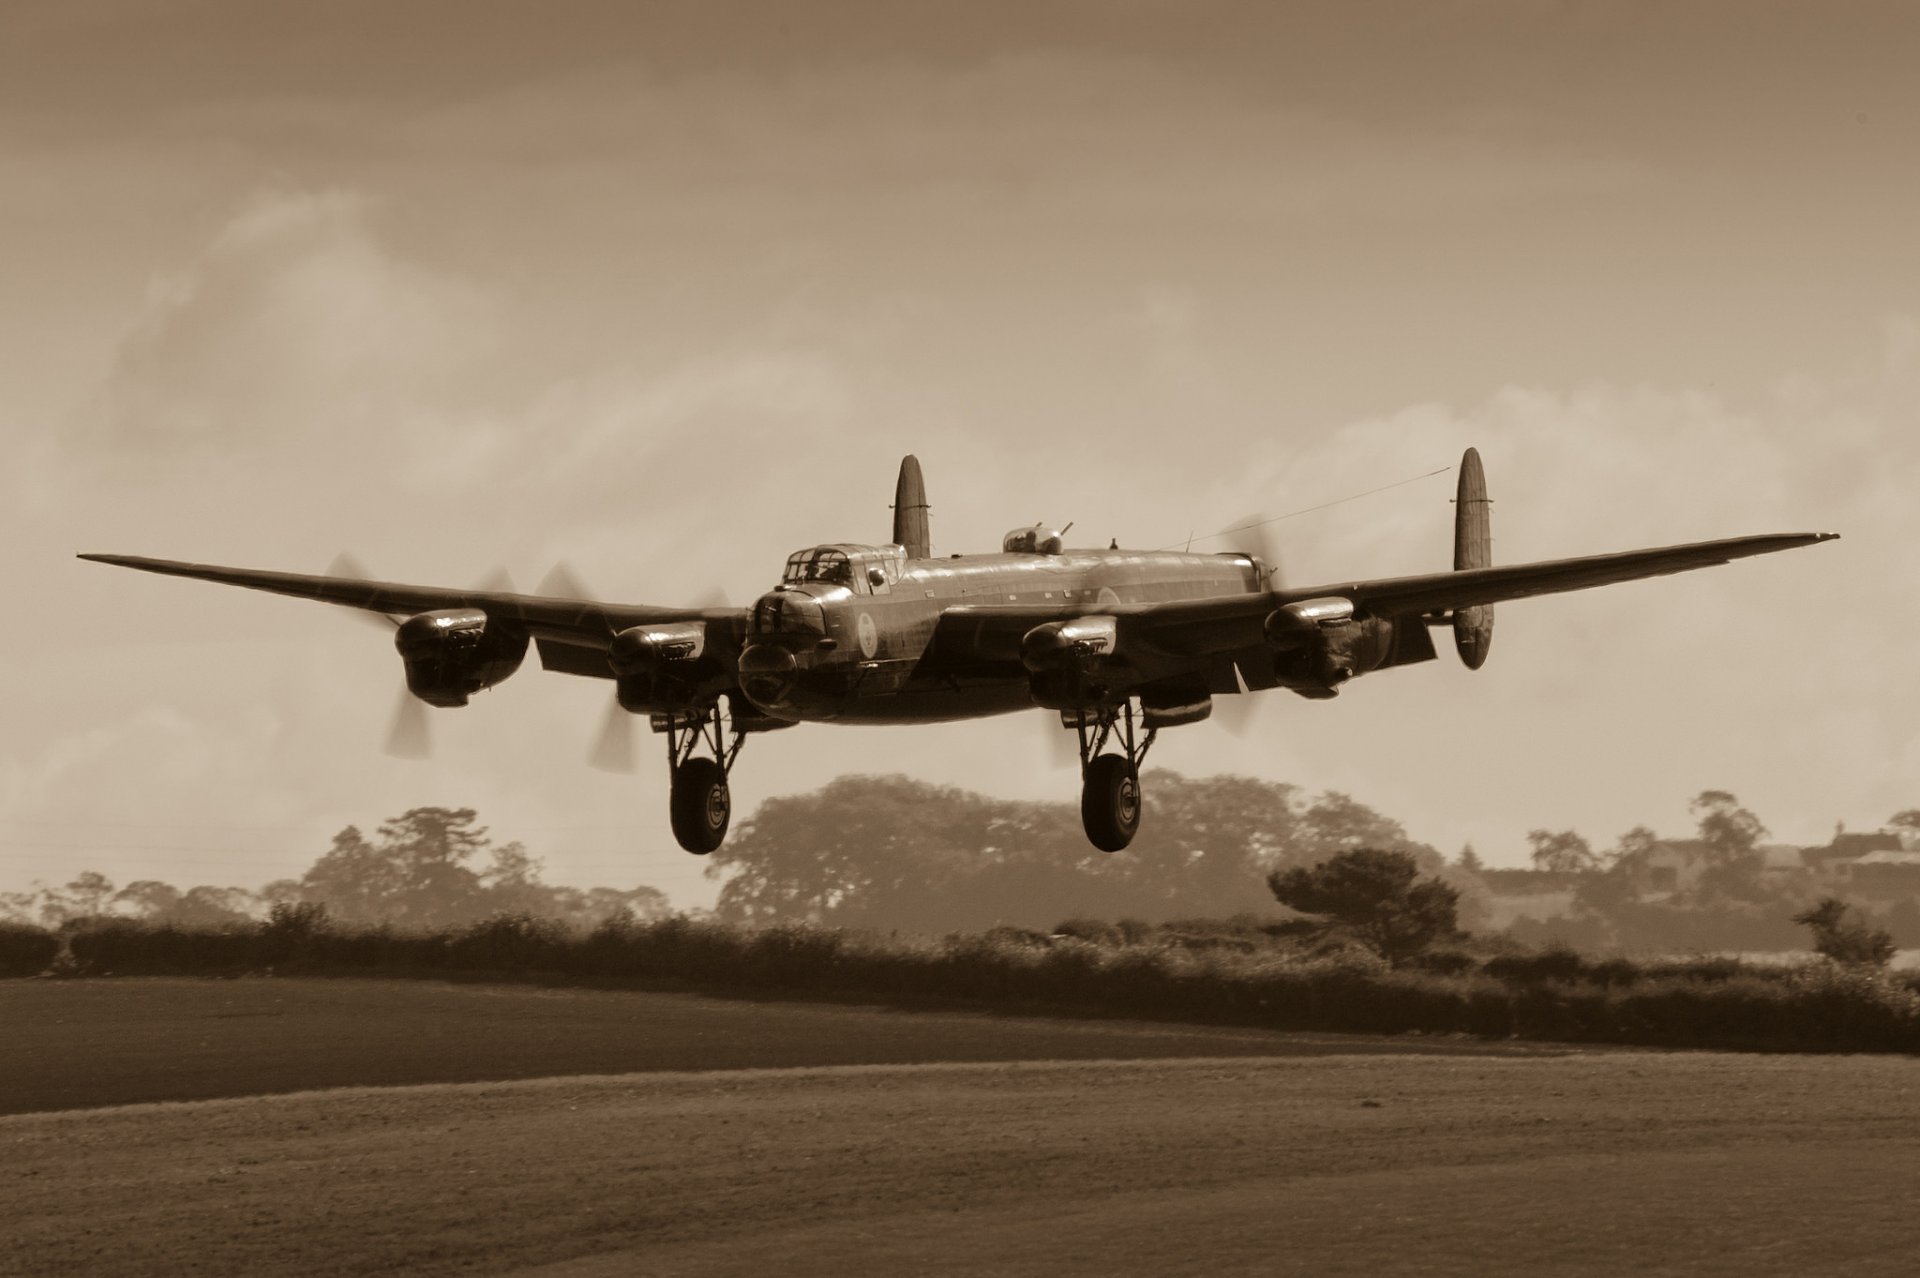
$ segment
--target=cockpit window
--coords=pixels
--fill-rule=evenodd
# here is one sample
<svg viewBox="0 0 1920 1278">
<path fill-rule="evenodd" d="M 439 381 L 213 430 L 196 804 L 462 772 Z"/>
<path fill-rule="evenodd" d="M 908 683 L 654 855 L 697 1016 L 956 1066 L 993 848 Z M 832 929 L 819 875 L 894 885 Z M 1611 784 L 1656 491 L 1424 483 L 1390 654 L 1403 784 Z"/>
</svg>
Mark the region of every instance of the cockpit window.
<svg viewBox="0 0 1920 1278">
<path fill-rule="evenodd" d="M 852 567 L 848 555 L 836 549 L 820 548 L 795 553 L 788 559 L 783 579 L 785 583 L 820 582 L 839 584 L 850 584 L 852 580 Z"/>
</svg>

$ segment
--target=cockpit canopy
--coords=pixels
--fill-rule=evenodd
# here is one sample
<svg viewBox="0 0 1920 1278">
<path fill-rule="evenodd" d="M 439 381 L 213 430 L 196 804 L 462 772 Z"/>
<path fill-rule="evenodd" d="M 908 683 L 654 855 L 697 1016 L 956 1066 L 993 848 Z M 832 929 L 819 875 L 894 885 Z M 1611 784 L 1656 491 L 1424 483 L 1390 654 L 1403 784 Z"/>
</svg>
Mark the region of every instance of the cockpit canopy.
<svg viewBox="0 0 1920 1278">
<path fill-rule="evenodd" d="M 788 557 L 782 579 L 783 586 L 813 583 L 843 586 L 859 594 L 887 593 L 892 584 L 903 578 L 905 567 L 905 552 L 901 546 L 874 546 L 836 544 L 813 547 L 798 551 Z"/>
<path fill-rule="evenodd" d="M 783 583 L 823 582 L 834 584 L 852 584 L 852 562 L 846 552 L 837 547 L 825 546 L 798 551 L 789 556 L 782 579 Z"/>
</svg>

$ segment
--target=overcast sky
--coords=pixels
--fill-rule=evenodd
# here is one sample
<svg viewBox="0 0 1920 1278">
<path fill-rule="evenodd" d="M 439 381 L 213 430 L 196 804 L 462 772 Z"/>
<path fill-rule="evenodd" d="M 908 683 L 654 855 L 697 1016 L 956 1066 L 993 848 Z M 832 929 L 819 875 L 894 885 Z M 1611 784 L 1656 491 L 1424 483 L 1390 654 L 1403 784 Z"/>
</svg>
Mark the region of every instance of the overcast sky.
<svg viewBox="0 0 1920 1278">
<path fill-rule="evenodd" d="M 437 759 L 408 764 L 380 751 L 401 675 L 387 638 L 326 607 L 76 562 L 88 550 L 320 572 L 344 549 L 388 579 L 467 585 L 504 566 L 526 588 L 562 558 L 606 597 L 675 605 L 721 587 L 741 603 L 771 584 L 787 551 L 821 540 L 885 540 L 899 455 L 924 462 L 937 552 L 993 549 L 1010 525 L 1076 520 L 1074 540 L 1151 547 L 1427 473 L 1478 445 L 1495 499 L 1496 556 L 1505 562 L 1777 530 L 1839 530 L 1841 542 L 1680 577 L 1504 606 L 1486 669 L 1441 662 L 1362 679 L 1329 704 L 1267 693 L 1245 738 L 1207 724 L 1166 733 L 1151 761 L 1196 775 L 1229 770 L 1353 793 L 1441 847 L 1517 864 L 1532 826 L 1575 827 L 1600 846 L 1640 822 L 1677 834 L 1699 789 L 1731 789 L 1783 839 L 1810 842 L 1920 804 L 1916 491 L 1920 491 L 1920 10 L 1897 4 L 759 4 L 200 3 L 12 2 L 0 17 L 0 412 L 6 623 L 0 685 L 0 889 L 75 872 L 252 886 L 305 868 L 336 830 L 428 803 L 475 806 L 498 836 L 526 841 L 557 882 L 657 885 L 688 906 L 714 891 L 667 831 L 665 762 L 651 737 L 638 778 L 585 767 L 609 686 L 529 669 L 464 710 L 434 713 Z M 737 812 L 849 771 L 897 771 L 1004 796 L 1074 798 L 1039 714 L 922 729 L 806 727 L 750 742 L 734 775 Z M 1275 524 L 1289 583 L 1429 570 L 1449 563 L 1450 476 L 1415 483 Z"/>
</svg>

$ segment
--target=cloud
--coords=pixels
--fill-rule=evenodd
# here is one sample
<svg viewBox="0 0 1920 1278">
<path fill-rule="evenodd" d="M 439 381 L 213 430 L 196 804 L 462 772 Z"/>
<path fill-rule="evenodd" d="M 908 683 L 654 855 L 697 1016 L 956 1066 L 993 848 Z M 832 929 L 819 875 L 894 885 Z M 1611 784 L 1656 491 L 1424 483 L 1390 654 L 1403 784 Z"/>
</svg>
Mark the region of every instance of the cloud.
<svg viewBox="0 0 1920 1278">
<path fill-rule="evenodd" d="M 481 290 L 393 253 L 374 231 L 374 203 L 349 191 L 274 191 L 252 197 L 191 262 L 152 281 L 145 306 L 121 342 L 92 415 L 90 441 L 148 454 L 199 455 L 212 448 L 230 455 L 305 437 L 353 439 L 390 427 L 394 416 L 446 389 L 486 354 L 492 334 L 493 308 Z"/>
<path fill-rule="evenodd" d="M 1582 826 L 1601 839 L 1637 820 L 1672 826 L 1687 795 L 1710 783 L 1737 790 L 1786 838 L 1815 839 L 1837 818 L 1867 824 L 1911 803 L 1920 681 L 1907 649 L 1920 621 L 1910 550 L 1920 539 L 1920 443 L 1906 427 L 1920 409 L 1910 320 L 1889 320 L 1884 354 L 1828 380 L 1797 378 L 1740 406 L 1703 390 L 1597 385 L 1563 392 L 1511 386 L 1471 406 L 1423 405 L 1349 424 L 1301 452 L 1270 452 L 1220 500 L 1229 509 L 1260 491 L 1354 493 L 1478 447 L 1490 474 L 1497 562 L 1515 562 L 1770 531 L 1837 530 L 1844 540 L 1690 574 L 1502 605 L 1489 669 L 1470 676 L 1456 668 L 1441 631 L 1441 667 L 1388 673 L 1355 685 L 1334 706 L 1265 717 L 1251 748 L 1289 780 L 1348 787 L 1445 838 L 1502 846 L 1475 811 L 1500 809 L 1510 842 L 1523 823 Z M 1444 569 L 1450 540 L 1450 478 L 1357 500 L 1276 526 L 1292 584 Z M 1217 766 L 1233 767 L 1234 751 L 1220 748 Z"/>
</svg>

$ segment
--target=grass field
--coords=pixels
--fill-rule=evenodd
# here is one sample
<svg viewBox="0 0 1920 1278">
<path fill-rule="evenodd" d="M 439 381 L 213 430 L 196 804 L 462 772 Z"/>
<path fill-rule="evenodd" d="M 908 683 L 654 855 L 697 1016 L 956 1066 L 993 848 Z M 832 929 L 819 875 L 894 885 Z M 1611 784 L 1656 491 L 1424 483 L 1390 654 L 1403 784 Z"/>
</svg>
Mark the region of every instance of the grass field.
<svg viewBox="0 0 1920 1278">
<path fill-rule="evenodd" d="M 162 980 L 0 984 L 0 1076 L 11 1110 L 192 1095 L 366 1083 L 414 1083 L 0 1117 L 6 1272 L 532 1272 L 556 1275 L 905 1272 L 1082 1273 L 1913 1273 L 1920 1255 L 1909 1177 L 1920 1160 L 1920 1063 L 1907 1058 L 1579 1051 L 1470 1042 L 1340 1038 L 705 999 L 690 996 L 393 982 Z"/>
</svg>

